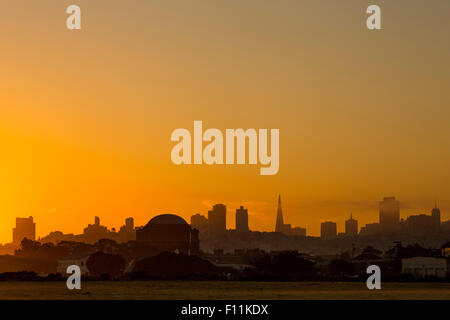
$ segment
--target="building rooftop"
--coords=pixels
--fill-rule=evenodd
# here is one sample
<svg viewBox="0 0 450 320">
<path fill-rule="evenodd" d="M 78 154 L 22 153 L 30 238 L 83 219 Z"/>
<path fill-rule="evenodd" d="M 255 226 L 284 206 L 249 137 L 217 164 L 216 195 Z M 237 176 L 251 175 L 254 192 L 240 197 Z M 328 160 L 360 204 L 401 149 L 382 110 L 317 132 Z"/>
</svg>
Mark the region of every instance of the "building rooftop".
<svg viewBox="0 0 450 320">
<path fill-rule="evenodd" d="M 186 225 L 187 223 L 184 219 L 179 216 L 171 214 L 163 214 L 155 217 L 151 219 L 147 225 L 163 224 L 167 225 L 180 224 Z"/>
</svg>

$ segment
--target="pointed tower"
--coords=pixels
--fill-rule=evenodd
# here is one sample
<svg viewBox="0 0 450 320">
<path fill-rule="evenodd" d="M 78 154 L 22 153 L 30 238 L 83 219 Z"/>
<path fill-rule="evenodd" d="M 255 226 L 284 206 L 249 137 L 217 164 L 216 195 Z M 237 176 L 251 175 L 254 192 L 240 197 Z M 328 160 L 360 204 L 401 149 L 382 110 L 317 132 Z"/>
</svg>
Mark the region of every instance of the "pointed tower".
<svg viewBox="0 0 450 320">
<path fill-rule="evenodd" d="M 279 194 L 278 201 L 278 207 L 277 212 L 276 225 L 275 232 L 283 232 L 284 228 L 284 223 L 282 211 L 281 201 L 281 197 Z"/>
</svg>

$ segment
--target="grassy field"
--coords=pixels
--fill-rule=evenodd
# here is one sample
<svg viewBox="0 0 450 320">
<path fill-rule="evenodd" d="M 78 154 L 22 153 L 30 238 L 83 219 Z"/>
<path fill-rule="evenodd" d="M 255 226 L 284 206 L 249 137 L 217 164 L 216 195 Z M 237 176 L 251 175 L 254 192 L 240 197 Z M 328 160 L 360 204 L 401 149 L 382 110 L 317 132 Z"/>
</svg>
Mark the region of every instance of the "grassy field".
<svg viewBox="0 0 450 320">
<path fill-rule="evenodd" d="M 65 282 L 0 282 L 0 299 L 178 299 L 182 300 L 197 299 L 224 299 L 228 300 L 239 299 L 450 299 L 450 284 L 446 283 L 384 283 L 381 290 L 367 290 L 365 283 L 300 282 L 204 282 L 178 281 L 134 281 L 130 282 L 82 282 L 82 289 L 70 291 L 66 287 Z"/>
</svg>

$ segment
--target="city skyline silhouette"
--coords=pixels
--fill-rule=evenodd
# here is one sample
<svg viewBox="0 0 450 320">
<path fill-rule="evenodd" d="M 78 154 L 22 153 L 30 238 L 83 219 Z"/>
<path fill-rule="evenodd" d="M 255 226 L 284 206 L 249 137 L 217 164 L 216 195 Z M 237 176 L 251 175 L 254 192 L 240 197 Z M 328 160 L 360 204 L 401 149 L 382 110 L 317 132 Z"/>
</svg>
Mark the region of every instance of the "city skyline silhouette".
<svg viewBox="0 0 450 320">
<path fill-rule="evenodd" d="M 414 233 L 411 228 L 429 228 L 430 233 L 439 231 L 441 227 L 445 230 L 450 229 L 450 220 L 442 219 L 441 211 L 438 207 L 438 203 L 436 200 L 433 209 L 402 218 L 400 202 L 394 197 L 385 197 L 379 204 L 379 219 L 365 224 L 358 224 L 358 218 L 351 212 L 342 225 L 337 221 L 321 221 L 321 231 L 319 235 L 310 234 L 306 225 L 295 226 L 285 221 L 281 199 L 281 193 L 277 198 L 277 208 L 274 214 L 274 222 L 272 230 L 259 230 L 250 228 L 251 222 L 248 209 L 242 205 L 234 210 L 223 204 L 215 204 L 207 214 L 197 213 L 190 216 L 191 226 L 208 235 L 219 235 L 228 230 L 242 230 L 239 224 L 245 226 L 243 231 L 270 232 L 276 232 L 294 236 L 317 236 L 323 239 L 336 239 L 340 236 L 353 236 L 400 232 L 402 227 L 404 232 Z M 134 217 L 126 217 L 124 225 L 119 228 L 112 227 L 108 228 L 100 224 L 100 217 L 95 216 L 95 223 L 84 228 L 84 237 L 76 236 L 72 233 L 65 232 L 60 229 L 52 230 L 49 234 L 41 235 L 36 235 L 36 222 L 31 215 L 29 218 L 16 217 L 16 225 L 13 232 L 12 244 L 18 247 L 25 234 L 28 239 L 34 240 L 45 239 L 58 232 L 70 235 L 70 240 L 93 243 L 103 238 L 122 239 L 122 241 L 128 241 L 135 238 L 135 233 L 132 237 L 124 235 L 120 237 L 117 232 L 133 232 L 143 227 L 135 226 Z M 89 241 L 86 234 L 90 227 L 94 233 L 101 233 L 97 236 L 93 234 L 95 240 Z M 215 212 L 216 208 L 223 218 L 215 218 L 211 214 Z M 218 227 L 212 227 L 211 223 L 218 225 L 219 231 L 214 231 Z M 390 203 L 394 203 L 394 208 L 391 208 Z M 229 226 L 234 223 L 234 228 Z M 328 223 L 329 227 L 324 228 Z M 331 226 L 331 236 L 329 235 Z M 149 218 L 159 215 L 157 214 Z"/>
</svg>

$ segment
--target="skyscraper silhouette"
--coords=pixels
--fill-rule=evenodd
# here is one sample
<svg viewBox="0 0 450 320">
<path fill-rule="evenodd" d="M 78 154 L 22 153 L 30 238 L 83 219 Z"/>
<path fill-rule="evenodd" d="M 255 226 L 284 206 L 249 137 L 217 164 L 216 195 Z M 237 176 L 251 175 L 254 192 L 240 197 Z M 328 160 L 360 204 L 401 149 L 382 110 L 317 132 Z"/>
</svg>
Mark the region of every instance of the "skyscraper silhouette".
<svg viewBox="0 0 450 320">
<path fill-rule="evenodd" d="M 350 218 L 350 219 L 345 221 L 345 235 L 347 236 L 354 237 L 358 235 L 358 221 L 354 219 L 353 218 L 351 213 Z"/>
<path fill-rule="evenodd" d="M 321 224 L 321 239 L 324 240 L 332 240 L 336 239 L 337 233 L 337 225 L 335 222 L 327 221 L 322 223 Z"/>
<path fill-rule="evenodd" d="M 241 205 L 239 209 L 236 209 L 236 231 L 239 232 L 245 232 L 249 231 L 248 222 L 248 209 L 244 209 L 243 205 L 242 207 Z"/>
<path fill-rule="evenodd" d="M 33 217 L 30 216 L 29 218 L 16 218 L 16 226 L 13 230 L 13 243 L 16 245 L 20 245 L 20 244 L 24 238 L 26 238 L 30 240 L 35 240 L 36 232 L 36 225 L 33 220 Z"/>
<path fill-rule="evenodd" d="M 441 225 L 441 213 L 439 208 L 438 207 L 437 200 L 435 203 L 435 207 L 433 208 L 431 213 L 434 223 L 434 229 L 438 232 L 440 231 Z"/>
<path fill-rule="evenodd" d="M 385 197 L 379 204 L 379 219 L 382 232 L 386 233 L 390 233 L 398 231 L 400 224 L 400 206 L 399 201 L 394 198 L 396 197 Z"/>
<path fill-rule="evenodd" d="M 435 206 L 432 210 L 432 215 L 437 221 L 440 226 L 441 220 L 441 213 L 439 207 L 438 209 L 437 200 L 435 203 Z"/>
<path fill-rule="evenodd" d="M 276 223 L 275 232 L 283 232 L 284 230 L 284 223 L 282 211 L 281 200 L 281 196 L 279 195 L 278 201 L 278 205 Z"/>
<path fill-rule="evenodd" d="M 223 234 L 226 232 L 226 206 L 223 204 L 215 204 L 212 210 L 208 211 L 208 216 L 209 232 L 210 236 L 215 236 Z"/>
</svg>

